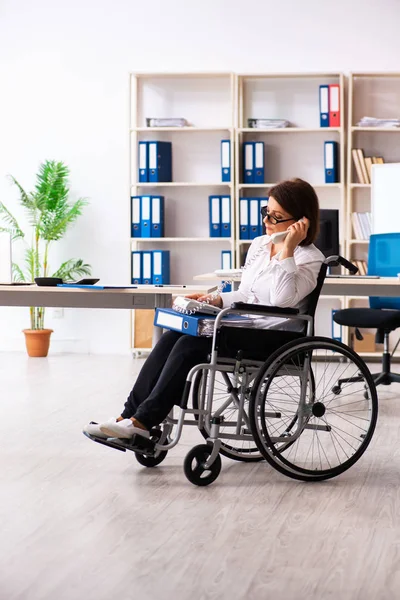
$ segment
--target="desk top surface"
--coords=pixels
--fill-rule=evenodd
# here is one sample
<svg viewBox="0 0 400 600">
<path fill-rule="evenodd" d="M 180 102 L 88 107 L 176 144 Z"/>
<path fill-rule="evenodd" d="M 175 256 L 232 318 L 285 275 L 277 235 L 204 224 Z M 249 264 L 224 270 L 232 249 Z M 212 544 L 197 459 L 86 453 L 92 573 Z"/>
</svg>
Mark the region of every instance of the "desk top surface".
<svg viewBox="0 0 400 600">
<path fill-rule="evenodd" d="M 30 291 L 28 292 L 39 294 L 44 293 L 73 294 L 115 294 L 119 295 L 146 294 L 151 294 L 184 295 L 192 293 L 208 293 L 212 288 L 208 285 L 200 283 L 196 285 L 165 285 L 161 286 L 151 285 L 140 285 L 123 288 L 124 287 L 108 287 L 101 289 L 95 286 L 79 287 L 37 286 L 36 284 L 30 285 L 0 285 L 0 292 L 6 292 L 15 294 Z"/>
<path fill-rule="evenodd" d="M 387 285 L 400 286 L 400 278 L 394 277 L 365 278 L 361 276 L 355 275 L 353 276 L 339 277 L 327 277 L 325 280 L 324 285 L 355 285 L 364 286 L 368 285 L 387 286 Z M 231 280 L 237 282 L 241 282 L 241 276 L 227 277 L 218 276 L 214 273 L 207 273 L 194 276 L 194 280 L 208 282 L 226 280 Z"/>
</svg>

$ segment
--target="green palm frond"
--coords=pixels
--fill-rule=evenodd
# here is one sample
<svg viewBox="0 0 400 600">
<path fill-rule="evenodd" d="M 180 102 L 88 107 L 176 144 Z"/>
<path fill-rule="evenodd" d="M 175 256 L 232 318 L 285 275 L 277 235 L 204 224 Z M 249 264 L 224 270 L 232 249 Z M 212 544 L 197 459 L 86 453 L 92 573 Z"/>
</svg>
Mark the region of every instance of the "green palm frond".
<svg viewBox="0 0 400 600">
<path fill-rule="evenodd" d="M 83 208 L 89 203 L 83 198 L 77 200 L 72 206 L 67 204 L 60 204 L 55 211 L 47 211 L 42 220 L 40 228 L 41 237 L 47 241 L 55 241 L 63 237 L 68 227 L 73 224 L 82 213 Z"/>
<path fill-rule="evenodd" d="M 76 277 L 80 277 L 84 275 L 91 275 L 91 266 L 83 263 L 82 259 L 70 259 L 62 264 L 56 272 L 52 276 L 61 278 L 65 281 L 73 281 Z"/>
<path fill-rule="evenodd" d="M 23 272 L 19 266 L 15 263 L 12 263 L 12 271 L 13 281 L 18 282 L 25 282 L 26 280 L 25 276 Z"/>
<path fill-rule="evenodd" d="M 24 234 L 19 225 L 16 219 L 5 206 L 1 201 L 0 204 L 0 217 L 4 223 L 8 224 L 10 227 L 1 227 L 0 231 L 5 231 L 11 234 L 12 240 L 19 238 L 23 238 Z"/>
<path fill-rule="evenodd" d="M 59 205 L 66 203 L 69 192 L 68 181 L 69 171 L 68 167 L 61 162 L 51 161 L 47 161 L 41 164 L 36 179 L 36 185 L 35 187 L 37 194 L 46 198 L 46 208 L 50 211 L 55 211 Z"/>
<path fill-rule="evenodd" d="M 39 254 L 34 247 L 31 247 L 26 250 L 25 255 L 25 262 L 30 281 L 34 281 L 34 278 L 40 276 L 40 258 Z"/>
</svg>

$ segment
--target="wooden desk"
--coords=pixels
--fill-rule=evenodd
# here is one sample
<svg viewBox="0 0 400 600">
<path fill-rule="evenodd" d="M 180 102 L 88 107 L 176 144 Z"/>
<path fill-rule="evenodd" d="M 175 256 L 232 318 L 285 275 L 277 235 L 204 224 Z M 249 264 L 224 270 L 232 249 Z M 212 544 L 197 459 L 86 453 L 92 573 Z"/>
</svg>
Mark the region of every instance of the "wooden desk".
<svg viewBox="0 0 400 600">
<path fill-rule="evenodd" d="M 212 291 L 209 286 L 200 283 L 199 285 L 157 287 L 152 285 L 141 285 L 136 288 L 110 289 L 47 287 L 34 285 L 28 286 L 6 286 L 0 285 L 0 306 L 24 306 L 78 308 L 111 309 L 150 309 L 171 307 L 172 297 L 192 293 L 202 293 L 206 294 Z M 154 326 L 153 335 L 153 346 L 162 334 L 162 329 Z"/>
<path fill-rule="evenodd" d="M 381 296 L 400 297 L 400 279 L 396 277 L 390 278 L 366 279 L 356 275 L 351 277 L 328 277 L 325 281 L 320 295 L 331 296 L 351 296 L 356 297 Z M 206 273 L 194 277 L 195 280 L 201 282 L 218 282 L 225 278 L 219 277 L 213 273 Z M 237 286 L 240 281 L 240 277 L 231 278 Z"/>
</svg>

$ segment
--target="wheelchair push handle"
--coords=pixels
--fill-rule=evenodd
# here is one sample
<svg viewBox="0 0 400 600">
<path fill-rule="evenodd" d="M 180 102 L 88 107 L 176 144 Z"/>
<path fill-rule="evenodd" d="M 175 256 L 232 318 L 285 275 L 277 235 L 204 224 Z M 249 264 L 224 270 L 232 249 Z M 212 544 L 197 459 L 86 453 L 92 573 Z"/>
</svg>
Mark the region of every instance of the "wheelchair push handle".
<svg viewBox="0 0 400 600">
<path fill-rule="evenodd" d="M 340 265 L 347 269 L 351 274 L 355 274 L 359 271 L 358 267 L 343 257 L 339 255 L 335 255 L 327 257 L 324 263 L 329 266 L 336 266 Z"/>
</svg>

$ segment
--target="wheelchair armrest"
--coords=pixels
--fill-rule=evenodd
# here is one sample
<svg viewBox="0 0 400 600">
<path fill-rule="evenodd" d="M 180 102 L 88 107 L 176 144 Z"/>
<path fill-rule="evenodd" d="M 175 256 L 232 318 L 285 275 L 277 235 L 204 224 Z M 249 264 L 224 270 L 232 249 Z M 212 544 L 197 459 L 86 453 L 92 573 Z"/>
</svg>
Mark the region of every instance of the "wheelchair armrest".
<svg viewBox="0 0 400 600">
<path fill-rule="evenodd" d="M 260 313 L 262 314 L 267 312 L 271 314 L 282 315 L 299 315 L 299 309 L 290 308 L 286 308 L 257 304 L 253 304 L 240 302 L 236 302 L 231 305 L 231 309 L 247 310 L 253 314 Z"/>
</svg>

